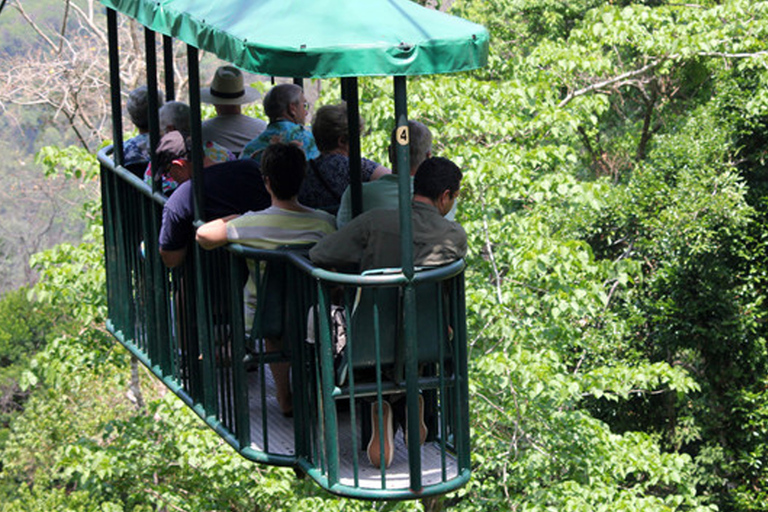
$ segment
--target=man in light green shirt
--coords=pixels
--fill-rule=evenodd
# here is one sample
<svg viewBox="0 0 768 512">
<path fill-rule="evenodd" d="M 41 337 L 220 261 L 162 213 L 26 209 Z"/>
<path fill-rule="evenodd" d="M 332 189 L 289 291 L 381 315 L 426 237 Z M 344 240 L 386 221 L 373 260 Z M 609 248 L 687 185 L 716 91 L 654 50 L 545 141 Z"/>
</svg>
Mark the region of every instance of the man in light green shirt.
<svg viewBox="0 0 768 512">
<path fill-rule="evenodd" d="M 394 139 L 395 131 L 393 131 L 390 149 L 390 160 L 392 164 L 392 174 L 382 176 L 377 180 L 362 184 L 363 213 L 378 208 L 398 208 L 398 181 L 396 161 L 394 154 L 395 143 Z M 409 120 L 408 125 L 410 137 L 409 145 L 410 151 L 410 162 L 411 190 L 413 190 L 413 177 L 421 163 L 431 156 L 432 137 L 430 130 L 420 122 Z M 340 199 L 340 205 L 337 215 L 337 225 L 340 229 L 352 219 L 351 191 L 348 186 Z"/>
</svg>

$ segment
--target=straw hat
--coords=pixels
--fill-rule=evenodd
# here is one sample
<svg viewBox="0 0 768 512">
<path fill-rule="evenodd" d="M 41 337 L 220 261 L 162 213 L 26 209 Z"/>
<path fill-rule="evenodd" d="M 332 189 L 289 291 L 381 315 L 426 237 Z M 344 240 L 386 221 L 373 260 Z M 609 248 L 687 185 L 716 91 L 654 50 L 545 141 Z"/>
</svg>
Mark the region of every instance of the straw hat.
<svg viewBox="0 0 768 512">
<path fill-rule="evenodd" d="M 243 78 L 242 74 L 237 68 L 230 66 L 222 66 L 217 69 L 210 87 L 202 88 L 200 92 L 200 97 L 201 101 L 209 104 L 230 105 L 237 105 L 249 103 L 255 101 L 259 96 L 258 91 L 252 87 L 244 88 Z"/>
</svg>

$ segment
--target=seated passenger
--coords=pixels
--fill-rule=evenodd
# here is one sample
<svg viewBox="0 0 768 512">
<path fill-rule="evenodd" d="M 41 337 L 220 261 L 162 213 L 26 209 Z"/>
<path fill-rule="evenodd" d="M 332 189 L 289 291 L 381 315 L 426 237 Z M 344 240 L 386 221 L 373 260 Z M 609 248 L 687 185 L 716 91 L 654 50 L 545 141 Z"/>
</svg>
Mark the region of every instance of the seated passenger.
<svg viewBox="0 0 768 512">
<path fill-rule="evenodd" d="M 168 174 L 176 181 L 181 183 L 163 207 L 162 222 L 159 236 L 160 256 L 167 267 L 176 267 L 184 262 L 189 244 L 194 241 L 194 218 L 192 177 L 192 165 L 190 159 L 190 140 L 177 131 L 171 131 L 161 139 L 157 149 L 157 161 L 162 174 Z M 270 204 L 270 197 L 264 186 L 258 164 L 251 160 L 237 160 L 213 165 L 203 171 L 205 207 L 204 218 L 215 218 L 267 208 Z"/>
<path fill-rule="evenodd" d="M 231 216 L 205 223 L 197 231 L 197 241 L 204 249 L 213 249 L 232 242 L 263 249 L 274 249 L 281 246 L 312 243 L 335 231 L 335 218 L 326 212 L 305 207 L 298 202 L 298 193 L 306 172 L 306 161 L 303 151 L 293 144 L 276 143 L 269 145 L 262 153 L 262 173 L 265 185 L 271 199 L 271 206 L 265 210 L 248 212 L 240 216 Z M 288 363 L 272 363 L 270 366 L 276 386 L 278 403 L 284 415 L 289 416 L 292 411 Z M 251 267 L 251 276 L 246 287 L 246 319 L 249 324 L 253 316 L 251 312 L 255 294 L 254 275 L 256 269 Z M 280 340 L 264 339 L 267 351 L 276 351 L 280 349 Z"/>
<path fill-rule="evenodd" d="M 460 225 L 443 217 L 452 209 L 459 192 L 462 173 L 456 165 L 444 158 L 428 158 L 419 167 L 413 181 L 414 192 L 412 206 L 413 263 L 418 266 L 437 266 L 447 264 L 465 256 L 467 251 L 467 236 Z M 322 267 L 358 272 L 376 268 L 401 267 L 401 257 L 399 211 L 378 209 L 365 212 L 336 232 L 319 241 L 310 251 L 309 256 L 313 262 Z M 400 410 L 395 412 L 388 401 L 383 401 L 384 449 L 380 448 L 377 406 L 371 408 L 373 431 L 367 449 L 367 454 L 372 465 L 379 467 L 383 454 L 387 468 L 391 463 L 394 453 L 392 416 L 396 414 L 401 418 L 405 415 L 397 413 L 405 408 L 404 400 L 397 400 L 394 405 Z M 419 427 L 421 444 L 426 439 L 427 427 L 423 420 L 423 399 L 419 397 L 420 413 Z"/>
<path fill-rule="evenodd" d="M 263 132 L 267 125 L 263 120 L 244 115 L 241 111 L 241 105 L 253 102 L 258 98 L 258 91 L 251 87 L 244 87 L 243 76 L 240 70 L 232 66 L 221 66 L 216 71 L 210 87 L 202 88 L 200 92 L 200 101 L 214 105 L 216 116 L 202 122 L 202 140 L 213 142 L 222 146 L 234 153 L 239 154 L 247 143 Z"/>
<path fill-rule="evenodd" d="M 187 104 L 177 101 L 169 101 L 159 109 L 159 129 L 161 137 L 172 131 L 178 131 L 187 136 L 190 132 L 190 108 Z M 204 139 L 204 148 L 203 166 L 207 167 L 219 163 L 236 160 L 235 155 L 226 148 L 214 142 Z M 159 178 L 162 182 L 162 191 L 165 195 L 169 195 L 177 188 L 180 183 L 174 180 L 166 173 L 160 173 Z M 144 172 L 144 182 L 151 186 L 152 182 L 151 163 Z"/>
<path fill-rule="evenodd" d="M 254 158 L 258 161 L 261 157 L 261 152 L 269 145 L 276 142 L 291 143 L 301 148 L 308 159 L 315 159 L 319 154 L 313 135 L 303 126 L 306 120 L 307 112 L 307 105 L 302 88 L 297 85 L 288 83 L 276 85 L 266 94 L 263 101 L 264 110 L 270 121 L 266 129 L 257 137 L 246 145 L 239 158 Z"/>
<path fill-rule="evenodd" d="M 392 165 L 392 174 L 385 176 L 373 182 L 363 184 L 362 191 L 363 212 L 378 208 L 398 208 L 399 187 L 397 175 L 398 171 L 394 152 L 396 143 L 395 139 L 396 129 L 392 131 L 389 152 Z M 409 131 L 410 175 L 413 176 L 421 163 L 426 159 L 431 157 L 432 135 L 430 131 L 426 126 L 419 122 L 410 120 L 408 124 Z M 348 186 L 342 196 L 337 216 L 337 224 L 340 229 L 352 219 L 351 192 Z"/>
<path fill-rule="evenodd" d="M 148 162 L 150 159 L 149 132 L 149 93 L 148 88 L 145 84 L 130 92 L 126 104 L 126 109 L 132 122 L 139 130 L 139 134 L 132 138 L 125 141 L 123 145 L 124 151 L 124 159 L 123 166 L 127 166 L 141 162 Z M 163 103 L 162 94 L 158 90 L 158 101 L 161 106 Z"/>
<path fill-rule="evenodd" d="M 347 105 L 343 102 L 336 105 L 326 105 L 317 110 L 312 123 L 312 132 L 321 156 L 309 161 L 308 172 L 299 195 L 299 200 L 305 205 L 335 212 L 338 208 L 342 194 L 350 183 L 349 168 L 349 150 Z M 392 171 L 371 160 L 361 157 L 361 176 L 363 182 L 375 180 Z"/>
</svg>

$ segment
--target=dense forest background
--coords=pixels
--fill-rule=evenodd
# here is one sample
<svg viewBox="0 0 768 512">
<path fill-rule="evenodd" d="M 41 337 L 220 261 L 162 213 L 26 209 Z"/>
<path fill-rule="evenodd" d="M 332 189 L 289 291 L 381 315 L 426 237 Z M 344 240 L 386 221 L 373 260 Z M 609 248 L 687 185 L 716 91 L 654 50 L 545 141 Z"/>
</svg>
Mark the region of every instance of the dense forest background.
<svg viewBox="0 0 768 512">
<path fill-rule="evenodd" d="M 409 115 L 426 123 L 435 135 L 435 153 L 458 161 L 466 171 L 458 217 L 470 236 L 467 287 L 474 478 L 464 489 L 443 499 L 444 508 L 466 511 L 760 511 L 768 509 L 768 354 L 766 350 L 768 74 L 768 2 L 733 0 L 688 3 L 617 0 L 455 0 L 449 11 L 488 26 L 493 39 L 489 66 L 474 73 L 409 80 Z M 256 466 L 241 459 L 148 375 L 132 388 L 129 357 L 104 330 L 105 302 L 97 176 L 93 150 L 109 139 L 104 73 L 106 46 L 100 36 L 102 10 L 91 2 L 24 2 L 9 0 L 0 16 L 0 129 L 3 225 L 0 229 L 0 251 L 31 255 L 29 277 L 17 282 L 22 268 L 4 271 L 0 318 L 0 510 L 423 510 L 423 502 L 375 503 L 338 500 L 286 470 Z M 368 129 L 363 152 L 381 160 L 392 120 L 389 80 L 363 79 L 362 108 Z M 21 186 L 62 187 L 47 195 L 61 211 L 34 216 L 34 201 Z M 126 57 L 123 70 L 126 90 L 141 81 L 141 64 Z M 319 92 L 318 104 L 336 100 L 338 87 L 332 82 L 310 84 Z M 125 25 L 127 55 L 137 30 Z"/>
</svg>

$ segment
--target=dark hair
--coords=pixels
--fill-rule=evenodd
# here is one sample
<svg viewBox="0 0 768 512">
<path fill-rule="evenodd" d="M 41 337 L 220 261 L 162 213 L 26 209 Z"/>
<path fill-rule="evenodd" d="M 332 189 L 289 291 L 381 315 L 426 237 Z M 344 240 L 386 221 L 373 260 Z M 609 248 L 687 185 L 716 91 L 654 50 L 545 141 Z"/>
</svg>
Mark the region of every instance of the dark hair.
<svg viewBox="0 0 768 512">
<path fill-rule="evenodd" d="M 263 177 L 269 180 L 269 186 L 276 197 L 281 200 L 288 200 L 298 195 L 303 180 L 306 172 L 306 158 L 303 150 L 295 144 L 275 143 L 270 145 L 263 151 L 261 159 L 261 172 Z"/>
<path fill-rule="evenodd" d="M 421 195 L 436 201 L 445 190 L 449 190 L 452 196 L 459 190 L 460 184 L 462 177 L 462 173 L 458 166 L 446 158 L 440 157 L 432 157 L 425 160 L 419 167 L 414 177 L 414 194 Z"/>
<path fill-rule="evenodd" d="M 144 130 L 148 129 L 149 123 L 149 91 L 147 85 L 142 85 L 129 93 L 126 105 L 126 109 L 131 120 L 138 128 Z M 163 102 L 162 91 L 158 90 L 157 95 L 158 107 L 163 106 Z"/>
</svg>

